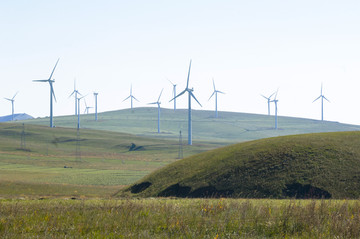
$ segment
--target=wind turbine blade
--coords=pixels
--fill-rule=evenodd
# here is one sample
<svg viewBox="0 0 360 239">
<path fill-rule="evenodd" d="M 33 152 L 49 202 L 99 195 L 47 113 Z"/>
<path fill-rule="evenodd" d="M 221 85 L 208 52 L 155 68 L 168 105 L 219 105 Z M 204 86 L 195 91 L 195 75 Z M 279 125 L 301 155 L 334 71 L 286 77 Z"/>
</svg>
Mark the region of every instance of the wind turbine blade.
<svg viewBox="0 0 360 239">
<path fill-rule="evenodd" d="M 169 101 L 170 102 L 182 95 L 187 91 L 185 90 L 179 94 Z"/>
<path fill-rule="evenodd" d="M 162 89 L 160 94 L 158 98 L 158 103 L 162 94 L 163 90 L 164 89 Z"/>
<path fill-rule="evenodd" d="M 215 92 L 216 90 L 214 80 L 213 78 L 213 86 Z"/>
<path fill-rule="evenodd" d="M 7 98 L 3 98 L 9 101 L 12 101 L 12 99 Z"/>
<path fill-rule="evenodd" d="M 227 94 L 221 91 L 217 91 L 217 92 L 223 94 Z"/>
<path fill-rule="evenodd" d="M 215 90 L 209 98 L 208 101 L 212 98 L 215 93 Z"/>
<path fill-rule="evenodd" d="M 19 92 L 20 91 L 16 92 L 17 93 L 13 96 L 12 100 L 14 100 L 14 99 L 17 95 Z"/>
<path fill-rule="evenodd" d="M 152 102 L 154 103 L 148 103 L 149 105 L 156 104 L 158 103 L 156 102 Z"/>
<path fill-rule="evenodd" d="M 330 103 L 330 101 L 324 96 L 322 97 Z"/>
<path fill-rule="evenodd" d="M 168 80 L 174 87 L 175 85 L 172 81 Z"/>
<path fill-rule="evenodd" d="M 58 63 L 60 58 L 59 58 L 56 63 L 51 74 L 49 78 L 50 81 L 51 79 L 53 74 Z"/>
<path fill-rule="evenodd" d="M 275 95 L 274 100 L 278 99 L 277 98 L 279 88 L 278 88 Z"/>
<path fill-rule="evenodd" d="M 186 89 L 188 89 L 189 81 L 190 72 L 191 68 L 191 64 L 192 60 L 190 60 L 189 70 L 188 73 L 187 82 Z"/>
<path fill-rule="evenodd" d="M 51 82 L 49 82 L 50 84 L 52 94 L 54 98 L 55 102 L 57 102 L 56 97 L 54 91 L 53 86 Z"/>
<path fill-rule="evenodd" d="M 268 100 L 271 98 L 269 97 L 267 97 L 261 94 L 261 96 Z"/>
<path fill-rule="evenodd" d="M 189 92 L 191 96 L 195 99 L 198 104 L 202 107 L 202 106 L 198 100 L 196 98 L 192 92 Z"/>
<path fill-rule="evenodd" d="M 275 92 L 271 94 L 268 98 L 269 99 L 277 92 Z"/>
<path fill-rule="evenodd" d="M 315 99 L 312 103 L 313 103 L 322 97 L 321 96 L 321 95 Z"/>
<path fill-rule="evenodd" d="M 131 96 L 132 98 L 139 102 L 141 102 L 133 96 Z"/>
<path fill-rule="evenodd" d="M 131 96 L 132 95 L 129 96 L 123 100 L 123 102 L 130 98 Z"/>
<path fill-rule="evenodd" d="M 69 95 L 68 99 L 69 98 L 73 95 L 74 95 L 75 91 L 75 90 Z"/>
<path fill-rule="evenodd" d="M 49 82 L 49 80 L 33 80 L 33 82 Z"/>
</svg>

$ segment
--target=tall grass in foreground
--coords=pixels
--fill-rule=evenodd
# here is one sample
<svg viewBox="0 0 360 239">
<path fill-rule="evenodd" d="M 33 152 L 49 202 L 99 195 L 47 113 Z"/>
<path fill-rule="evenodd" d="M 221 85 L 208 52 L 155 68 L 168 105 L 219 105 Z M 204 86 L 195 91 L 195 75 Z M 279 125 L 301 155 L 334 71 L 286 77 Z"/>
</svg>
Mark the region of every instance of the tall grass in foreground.
<svg viewBox="0 0 360 239">
<path fill-rule="evenodd" d="M 130 199 L 110 200 L 102 199 L 80 200 L 66 200 L 52 199 L 48 200 L 0 200 L 0 238 L 92 238 L 232 238 L 360 238 L 360 201 L 310 200 L 258 200 L 214 199 Z"/>
</svg>

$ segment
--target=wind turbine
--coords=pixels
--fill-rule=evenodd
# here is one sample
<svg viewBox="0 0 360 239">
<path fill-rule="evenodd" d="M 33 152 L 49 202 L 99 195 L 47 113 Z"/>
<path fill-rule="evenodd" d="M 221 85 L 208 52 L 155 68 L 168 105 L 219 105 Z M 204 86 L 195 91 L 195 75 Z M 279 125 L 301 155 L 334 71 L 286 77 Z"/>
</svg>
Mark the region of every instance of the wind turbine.
<svg viewBox="0 0 360 239">
<path fill-rule="evenodd" d="M 85 104 L 86 108 L 85 109 L 84 114 L 87 113 L 85 114 L 89 114 L 89 109 L 93 108 L 94 107 L 87 106 L 86 99 L 84 99 Z"/>
<path fill-rule="evenodd" d="M 95 100 L 95 120 L 96 122 L 98 117 L 97 116 L 97 99 L 98 93 L 96 92 L 92 93 L 94 94 Z"/>
<path fill-rule="evenodd" d="M 81 93 L 76 89 L 76 80 L 74 80 L 74 90 L 70 95 L 69 97 L 71 97 L 73 94 L 75 98 L 75 115 L 77 115 L 77 105 L 78 93 L 81 97 Z"/>
<path fill-rule="evenodd" d="M 52 77 L 59 60 L 60 59 L 58 59 L 49 78 L 46 80 L 33 80 L 33 82 L 48 82 L 50 86 L 50 126 L 52 129 L 53 125 L 53 97 L 55 101 L 56 103 L 56 99 L 53 87 L 53 83 L 55 82 L 54 78 L 53 80 L 51 79 Z"/>
<path fill-rule="evenodd" d="M 189 70 L 188 72 L 187 83 L 186 87 L 181 93 L 176 96 L 171 100 L 170 101 L 174 100 L 185 93 L 188 92 L 188 145 L 192 145 L 192 123 L 191 104 L 191 98 L 194 98 L 197 103 L 202 107 L 202 106 L 198 100 L 196 98 L 192 92 L 193 92 L 193 87 L 191 90 L 189 87 L 189 79 L 191 67 L 191 63 L 192 61 L 190 60 Z"/>
<path fill-rule="evenodd" d="M 14 121 L 14 102 L 15 100 L 14 99 L 18 93 L 18 92 L 10 99 L 8 98 L 4 98 L 7 100 L 11 102 L 12 106 L 12 121 Z"/>
<path fill-rule="evenodd" d="M 133 109 L 133 99 L 134 99 L 139 102 L 132 94 L 132 84 L 130 90 L 130 95 L 126 98 L 123 100 L 123 102 L 130 98 L 131 102 L 131 109 Z"/>
<path fill-rule="evenodd" d="M 314 102 L 321 98 L 321 121 L 323 121 L 323 101 L 324 99 L 328 101 L 329 102 L 330 102 L 323 94 L 323 84 L 321 84 L 321 92 L 320 96 L 313 101 Z"/>
<path fill-rule="evenodd" d="M 277 90 L 275 95 L 274 100 L 270 101 L 273 102 L 274 102 L 275 106 L 275 128 L 277 131 L 278 127 L 278 121 L 277 110 L 277 106 L 278 100 L 277 98 L 278 90 Z"/>
<path fill-rule="evenodd" d="M 213 84 L 214 90 L 212 94 L 209 99 L 210 100 L 214 94 L 215 96 L 215 118 L 218 118 L 217 101 L 217 94 L 219 93 L 224 94 L 226 93 L 216 90 L 214 80 L 213 78 Z"/>
<path fill-rule="evenodd" d="M 78 105 L 77 103 L 78 107 L 78 114 L 77 112 L 78 120 L 77 129 L 80 129 L 80 100 L 85 97 L 87 96 L 83 96 L 77 99 L 78 101 Z"/>
<path fill-rule="evenodd" d="M 177 96 L 176 95 L 176 88 L 177 84 L 172 83 L 170 80 L 169 81 L 173 86 L 173 97 Z M 176 99 L 174 99 L 174 111 L 176 111 Z"/>
<path fill-rule="evenodd" d="M 268 97 L 267 97 L 263 95 L 260 96 L 265 97 L 263 98 L 267 99 L 268 107 L 268 115 L 270 115 L 270 107 L 271 97 L 277 92 L 275 92 L 272 94 Z"/>
<path fill-rule="evenodd" d="M 161 112 L 160 103 L 161 105 L 160 98 L 162 94 L 163 90 L 164 89 L 162 89 L 157 101 L 152 103 L 148 103 L 151 104 L 157 104 L 158 108 L 158 133 L 160 133 L 160 110 Z"/>
</svg>

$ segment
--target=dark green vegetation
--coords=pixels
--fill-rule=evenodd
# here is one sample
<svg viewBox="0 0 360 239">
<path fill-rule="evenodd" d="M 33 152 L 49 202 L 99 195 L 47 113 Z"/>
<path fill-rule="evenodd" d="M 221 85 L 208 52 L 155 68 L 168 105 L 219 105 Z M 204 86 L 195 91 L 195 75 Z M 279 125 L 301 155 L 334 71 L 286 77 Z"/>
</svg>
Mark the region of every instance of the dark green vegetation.
<svg viewBox="0 0 360 239">
<path fill-rule="evenodd" d="M 219 118 L 214 118 L 214 111 L 205 111 L 193 110 L 193 135 L 194 141 L 222 142 L 229 144 L 257 139 L 278 136 L 322 132 L 351 131 L 360 130 L 360 126 L 342 124 L 335 122 L 331 122 L 289 117 L 278 117 L 279 130 L 274 130 L 274 116 L 228 112 L 219 112 Z M 129 109 L 103 113 L 99 114 L 99 121 L 95 123 L 93 114 L 85 115 L 81 115 L 81 126 L 86 128 L 112 131 L 132 134 L 140 136 L 151 137 L 158 137 L 177 140 L 179 136 L 179 131 L 182 130 L 184 142 L 187 142 L 187 123 L 188 117 L 187 110 L 180 109 L 175 112 L 170 109 L 161 109 L 161 134 L 157 134 L 157 108 L 136 108 L 132 110 Z M 54 118 L 55 125 L 59 127 L 68 127 L 73 128 L 77 126 L 77 118 L 74 116 L 64 116 Z M 33 124 L 49 125 L 49 118 L 27 120 L 26 123 Z"/>
<path fill-rule="evenodd" d="M 25 125 L 24 136 L 25 147 L 21 145 L 23 125 L 16 123 L 1 123 L 0 128 L 0 197 L 39 196 L 109 196 L 117 191 L 124 185 L 129 185 L 155 170 L 177 160 L 179 147 L 177 141 L 154 139 L 113 132 L 81 129 L 79 138 L 75 129 L 57 127 L 52 129 L 44 126 Z M 192 147 L 184 146 L 184 157 L 218 147 L 220 145 L 208 144 L 197 144 Z"/>
<path fill-rule="evenodd" d="M 147 176 L 133 185 L 120 192 L 119 195 L 144 196 L 144 197 L 161 196 L 192 197 L 220 197 L 275 198 L 360 198 L 360 132 L 337 132 L 335 133 L 325 133 L 278 137 L 246 142 L 217 149 L 192 156 L 169 165 Z"/>
<path fill-rule="evenodd" d="M 197 199 L 166 200 L 162 199 L 132 200 L 46 200 L 0 200 L 0 238 L 7 238 L 217 238 L 360 238 L 360 205 L 358 201 L 269 200 Z"/>
</svg>

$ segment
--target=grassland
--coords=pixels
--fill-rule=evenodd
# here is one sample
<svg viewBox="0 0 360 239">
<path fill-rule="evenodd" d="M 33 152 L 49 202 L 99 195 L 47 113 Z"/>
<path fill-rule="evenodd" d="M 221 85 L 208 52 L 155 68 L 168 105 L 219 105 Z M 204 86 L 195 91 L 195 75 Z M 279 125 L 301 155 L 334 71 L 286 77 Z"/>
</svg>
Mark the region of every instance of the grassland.
<svg viewBox="0 0 360 239">
<path fill-rule="evenodd" d="M 215 142 L 221 142 L 228 144 L 264 138 L 288 135 L 323 132 L 348 131 L 360 130 L 360 126 L 342 124 L 335 122 L 313 120 L 300 118 L 284 117 L 278 117 L 279 130 L 274 130 L 274 116 L 242 113 L 226 112 L 219 112 L 219 118 L 214 118 L 214 112 L 210 111 L 206 111 L 192 110 L 193 128 L 193 138 L 195 143 L 200 141 Z M 187 110 L 180 109 L 175 112 L 169 109 L 162 109 L 161 114 L 161 134 L 157 134 L 157 108 L 135 108 L 109 112 L 99 113 L 99 121 L 95 123 L 93 114 L 85 115 L 81 115 L 81 126 L 85 128 L 103 130 L 126 133 L 147 137 L 178 140 L 180 129 L 183 134 L 183 138 L 187 140 Z M 55 117 L 54 121 L 56 126 L 73 128 L 77 126 L 77 118 L 74 116 L 64 116 L 60 117 Z M 49 118 L 42 118 L 25 121 L 24 122 L 31 124 L 49 125 Z"/>
<path fill-rule="evenodd" d="M 0 197 L 31 197 L 56 196 L 60 197 L 67 196 L 110 196 L 124 186 L 136 181 L 155 170 L 177 160 L 179 147 L 177 141 L 139 137 L 127 134 L 105 131 L 81 129 L 79 138 L 75 129 L 57 127 L 52 129 L 45 126 L 25 125 L 24 132 L 25 147 L 21 147 L 21 141 L 23 128 L 22 124 L 14 123 L 1 123 L 0 128 Z M 190 147 L 183 145 L 184 157 L 221 146 L 215 144 L 203 143 Z M 129 151 L 132 144 L 136 145 L 133 151 Z"/>
<path fill-rule="evenodd" d="M 188 197 L 211 197 L 215 196 L 228 197 L 263 198 L 352 198 L 356 199 L 360 197 L 360 132 L 335 132 L 333 133 L 324 133 L 277 137 L 241 143 L 198 154 L 176 162 L 162 168 L 145 177 L 134 185 L 120 192 L 119 195 L 141 196 L 148 197 L 165 196 Z"/>
<path fill-rule="evenodd" d="M 7 238 L 360 238 L 360 206 L 359 201 L 301 200 L 260 200 L 230 199 L 136 199 L 106 200 L 102 199 L 82 200 L 0 200 L 0 238 Z"/>
</svg>

